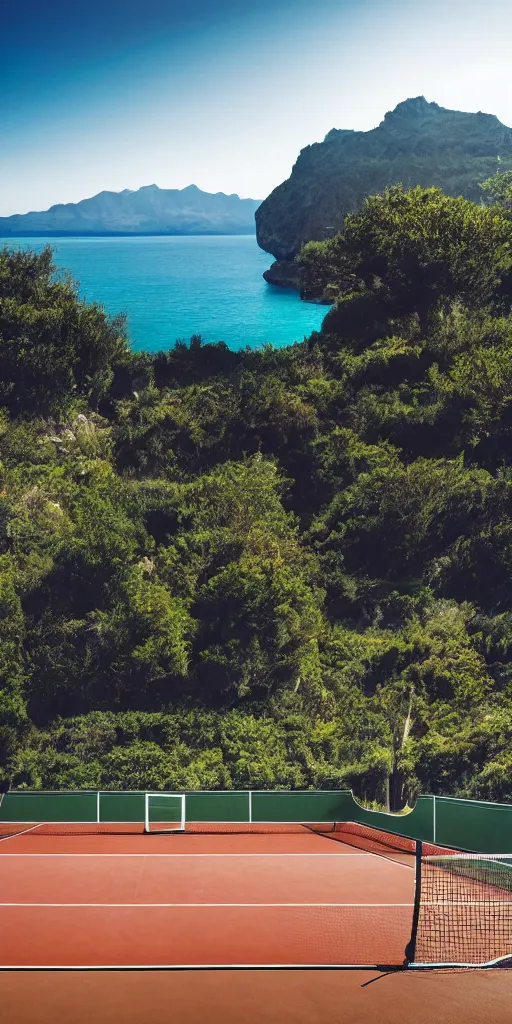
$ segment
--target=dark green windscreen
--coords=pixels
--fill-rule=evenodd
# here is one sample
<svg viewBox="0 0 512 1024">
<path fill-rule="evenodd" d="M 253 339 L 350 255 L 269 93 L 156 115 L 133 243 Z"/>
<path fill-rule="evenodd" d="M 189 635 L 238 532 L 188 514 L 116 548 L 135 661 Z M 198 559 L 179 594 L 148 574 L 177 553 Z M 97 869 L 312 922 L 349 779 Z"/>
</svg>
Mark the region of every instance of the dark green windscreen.
<svg viewBox="0 0 512 1024">
<path fill-rule="evenodd" d="M 154 823 L 180 823 L 182 816 L 182 798 L 176 794 L 158 793 L 150 793 L 148 796 L 148 818 L 149 824 Z"/>
<path fill-rule="evenodd" d="M 249 796 L 247 791 L 229 791 L 219 792 L 186 792 L 186 820 L 193 822 L 249 822 Z"/>
<path fill-rule="evenodd" d="M 97 792 L 44 792 L 14 791 L 6 794 L 3 799 L 0 808 L 0 820 L 23 822 L 95 822 L 97 815 Z"/>
<path fill-rule="evenodd" d="M 252 821 L 257 822 L 356 822 L 396 834 L 438 843 L 444 846 L 485 853 L 512 853 L 512 806 L 443 797 L 435 798 L 435 836 L 434 831 L 434 801 L 432 796 L 419 796 L 413 811 L 400 815 L 369 811 L 356 802 L 349 791 L 333 791 L 253 791 L 252 796 Z M 77 822 L 92 823 L 97 820 L 97 793 L 89 791 L 53 792 L 23 790 L 6 793 L 0 804 L 0 821 L 27 822 Z M 248 791 L 186 792 L 186 817 L 188 822 L 249 822 L 251 805 Z M 100 822 L 143 822 L 145 813 L 145 794 L 141 791 L 101 791 L 100 796 Z"/>
<path fill-rule="evenodd" d="M 352 805 L 350 791 L 327 791 L 323 792 L 307 791 L 283 791 L 279 792 L 263 791 L 257 791 L 252 793 L 252 821 L 257 822 L 332 822 L 346 820 L 346 809 Z"/>
<path fill-rule="evenodd" d="M 442 845 L 453 846 L 466 850 L 485 853 L 512 853 L 512 806 L 446 798 L 436 797 L 436 841 Z"/>
<path fill-rule="evenodd" d="M 145 814 L 145 792 L 131 791 L 117 792 L 101 791 L 100 796 L 100 821 L 105 822 L 143 822 Z"/>
<path fill-rule="evenodd" d="M 426 841 L 433 841 L 433 799 L 429 796 L 420 796 L 417 800 L 414 808 L 409 812 L 401 815 L 370 811 L 362 807 L 351 797 L 351 806 L 348 816 L 344 820 L 354 821 L 395 834 L 399 834 Z"/>
</svg>

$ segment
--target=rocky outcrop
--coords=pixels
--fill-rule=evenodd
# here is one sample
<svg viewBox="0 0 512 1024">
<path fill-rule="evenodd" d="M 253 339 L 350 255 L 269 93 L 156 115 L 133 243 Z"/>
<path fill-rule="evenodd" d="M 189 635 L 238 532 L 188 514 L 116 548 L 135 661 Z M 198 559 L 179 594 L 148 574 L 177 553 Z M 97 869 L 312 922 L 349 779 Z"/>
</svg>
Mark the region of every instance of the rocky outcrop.
<svg viewBox="0 0 512 1024">
<path fill-rule="evenodd" d="M 269 284 L 298 291 L 301 293 L 301 298 L 305 301 L 317 304 L 332 305 L 336 300 L 338 293 L 338 288 L 335 284 L 327 286 L 320 295 L 305 290 L 297 263 L 293 261 L 275 261 L 268 270 L 263 273 L 263 277 Z"/>
<path fill-rule="evenodd" d="M 263 273 L 264 279 L 270 284 L 282 287 L 296 290 L 300 290 L 301 285 L 299 272 L 296 264 L 292 261 L 275 261 L 268 270 Z"/>
<path fill-rule="evenodd" d="M 512 130 L 501 123 L 493 114 L 453 112 L 419 97 L 401 102 L 374 131 L 362 132 L 332 129 L 323 140 L 302 150 L 289 179 L 275 189 L 256 211 L 257 243 L 278 260 L 278 272 L 271 268 L 272 283 L 292 280 L 294 271 L 289 264 L 306 241 L 324 239 L 341 229 L 345 215 L 359 208 L 367 196 L 399 182 L 406 187 L 436 185 L 450 195 L 461 195 L 478 202 L 483 196 L 478 184 L 499 169 L 512 168 Z"/>
<path fill-rule="evenodd" d="M 227 195 L 223 193 L 209 194 L 192 185 L 181 190 L 161 189 L 154 184 L 135 191 L 125 190 L 119 193 L 106 191 L 75 204 L 58 204 L 45 211 L 0 218 L 0 236 L 75 235 L 99 235 L 114 234 L 129 235 L 152 234 L 242 234 L 254 232 L 254 214 L 259 204 L 258 200 L 240 198 L 235 194 Z"/>
</svg>

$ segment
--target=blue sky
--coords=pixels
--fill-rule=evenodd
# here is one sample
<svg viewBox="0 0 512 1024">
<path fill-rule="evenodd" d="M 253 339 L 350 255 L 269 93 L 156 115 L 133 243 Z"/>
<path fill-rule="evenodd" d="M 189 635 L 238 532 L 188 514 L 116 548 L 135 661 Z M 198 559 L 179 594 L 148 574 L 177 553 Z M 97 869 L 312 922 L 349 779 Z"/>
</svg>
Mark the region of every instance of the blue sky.
<svg viewBox="0 0 512 1024">
<path fill-rule="evenodd" d="M 4 9 L 0 39 L 0 215 L 43 209 L 56 202 L 76 201 L 105 189 L 119 190 L 149 184 L 180 188 L 193 183 L 208 191 L 226 191 L 261 199 L 288 175 L 300 149 L 335 127 L 369 130 L 402 99 L 422 94 L 446 107 L 493 112 L 505 123 L 512 126 L 512 7 L 508 0 L 487 0 L 485 5 L 467 0 L 327 0 L 197 0 L 66 0 L 18 0 Z"/>
</svg>

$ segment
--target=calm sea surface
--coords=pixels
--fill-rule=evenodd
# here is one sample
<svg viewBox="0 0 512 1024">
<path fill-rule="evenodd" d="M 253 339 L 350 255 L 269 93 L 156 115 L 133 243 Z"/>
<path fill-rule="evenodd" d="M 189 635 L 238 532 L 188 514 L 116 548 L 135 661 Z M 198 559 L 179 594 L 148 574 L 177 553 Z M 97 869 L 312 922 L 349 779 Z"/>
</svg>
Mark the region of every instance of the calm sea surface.
<svg viewBox="0 0 512 1024">
<path fill-rule="evenodd" d="M 178 338 L 188 339 L 193 334 L 201 334 L 206 342 L 223 340 L 231 349 L 270 343 L 281 347 L 303 338 L 319 328 L 327 311 L 325 307 L 301 302 L 296 293 L 267 285 L 261 276 L 273 259 L 258 247 L 254 236 L 174 237 L 0 239 L 0 244 L 40 249 L 47 243 L 54 248 L 54 260 L 58 267 L 68 269 L 79 283 L 82 297 L 101 303 L 110 314 L 124 312 L 128 314 L 129 335 L 134 348 L 154 351 L 171 347 Z"/>
</svg>

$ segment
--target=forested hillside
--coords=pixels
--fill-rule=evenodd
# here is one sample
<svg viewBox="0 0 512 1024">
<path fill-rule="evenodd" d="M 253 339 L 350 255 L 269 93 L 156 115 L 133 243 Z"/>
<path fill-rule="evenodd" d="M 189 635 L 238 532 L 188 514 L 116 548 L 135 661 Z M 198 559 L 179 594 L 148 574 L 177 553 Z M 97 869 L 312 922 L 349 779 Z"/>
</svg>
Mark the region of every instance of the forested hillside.
<svg viewBox="0 0 512 1024">
<path fill-rule="evenodd" d="M 300 259 L 310 290 L 329 288 L 339 297 L 320 333 L 286 350 L 233 351 L 195 339 L 155 356 L 130 351 L 121 320 L 110 320 L 99 307 L 81 302 L 72 284 L 54 277 L 50 251 L 0 253 L 0 772 L 17 785 L 60 787 L 353 787 L 362 798 L 382 801 L 389 776 L 394 806 L 419 790 L 496 799 L 512 799 L 512 230 L 506 194 L 488 208 L 437 191 L 396 187 L 367 201 L 362 211 L 347 218 L 344 236 L 307 246 Z"/>
</svg>

